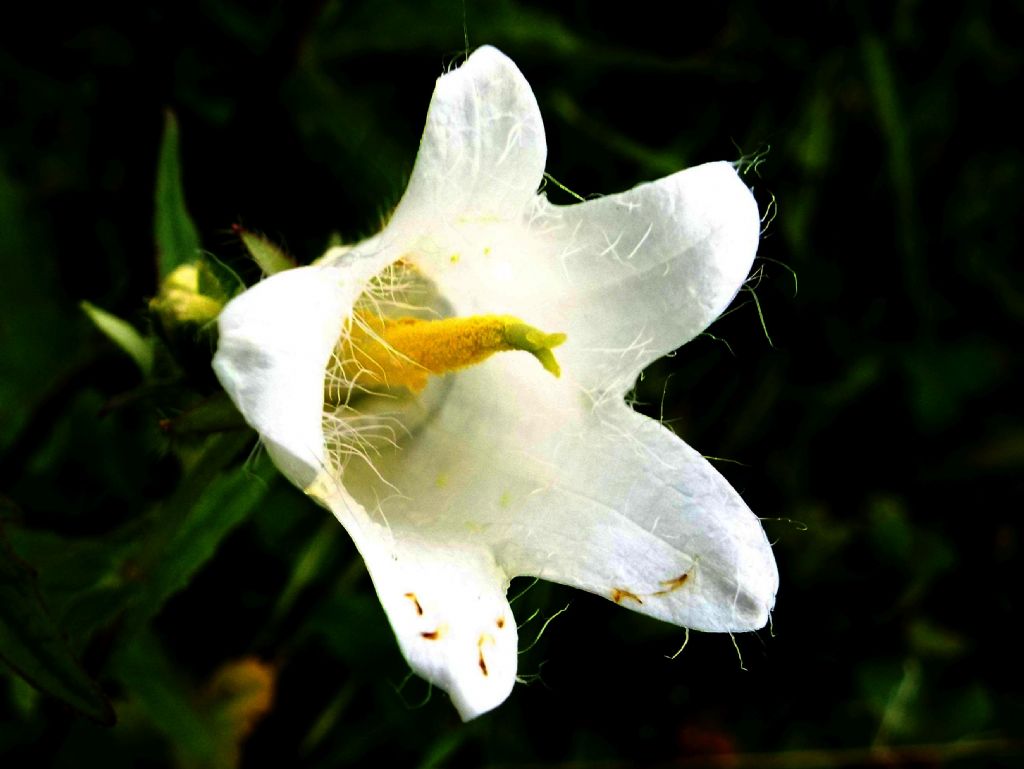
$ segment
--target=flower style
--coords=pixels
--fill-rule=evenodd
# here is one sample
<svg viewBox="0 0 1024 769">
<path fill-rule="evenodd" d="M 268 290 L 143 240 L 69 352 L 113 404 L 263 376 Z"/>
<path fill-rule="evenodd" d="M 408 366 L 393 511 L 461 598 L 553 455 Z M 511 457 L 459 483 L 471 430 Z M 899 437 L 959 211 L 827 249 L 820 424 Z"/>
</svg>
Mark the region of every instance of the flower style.
<svg viewBox="0 0 1024 769">
<path fill-rule="evenodd" d="M 724 478 L 704 458 L 659 423 L 634 412 L 623 399 L 645 366 L 696 336 L 726 308 L 747 275 L 758 245 L 760 222 L 755 200 L 729 163 L 708 163 L 619 194 L 568 206 L 553 205 L 539 192 L 547 146 L 538 106 L 525 77 L 503 53 L 486 46 L 438 80 L 409 186 L 384 231 L 356 246 L 329 250 L 316 264 L 275 274 L 231 301 L 220 316 L 215 372 L 282 472 L 338 518 L 360 551 L 405 657 L 415 672 L 448 692 L 464 720 L 492 709 L 508 697 L 516 678 L 517 628 L 505 594 L 512 576 L 531 575 L 581 588 L 647 615 L 700 631 L 744 631 L 763 627 L 773 606 L 778 578 L 772 551 L 759 522 Z"/>
</svg>

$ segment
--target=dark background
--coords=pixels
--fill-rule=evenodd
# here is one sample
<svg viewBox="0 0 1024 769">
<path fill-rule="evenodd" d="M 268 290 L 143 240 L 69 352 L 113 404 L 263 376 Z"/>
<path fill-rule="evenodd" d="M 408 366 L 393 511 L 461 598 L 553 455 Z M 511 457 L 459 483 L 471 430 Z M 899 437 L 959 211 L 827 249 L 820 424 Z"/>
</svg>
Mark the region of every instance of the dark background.
<svg viewBox="0 0 1024 769">
<path fill-rule="evenodd" d="M 1021 417 L 1019 340 L 1024 319 L 1018 228 L 1024 172 L 1020 122 L 1013 115 L 1021 84 L 1021 3 L 920 3 L 682 6 L 686 24 L 670 22 L 666 7 L 651 3 L 400 2 L 252 3 L 211 0 L 127 7 L 18 5 L 19 20 L 0 18 L 0 510 L 9 551 L 37 571 L 41 596 L 75 654 L 117 708 L 119 725 L 100 727 L 0 669 L 0 752 L 6 766 L 350 766 L 690 766 L 1012 766 L 1021 754 L 1022 699 L 1018 635 L 1024 421 Z M 698 634 L 674 661 L 684 633 L 582 593 L 539 583 L 514 603 L 523 646 L 567 603 L 519 665 L 528 679 L 499 710 L 463 726 L 445 697 L 407 673 L 354 548 L 327 516 L 256 460 L 246 467 L 261 495 L 183 566 L 177 587 L 132 616 L 117 601 L 132 590 L 161 513 L 189 477 L 202 443 L 170 436 L 158 424 L 214 386 L 200 366 L 165 390 L 144 387 L 132 363 L 92 327 L 76 305 L 83 298 L 148 329 L 147 299 L 157 291 L 153 233 L 154 183 L 165 108 L 179 117 L 185 195 L 206 249 L 252 281 L 259 275 L 229 230 L 238 221 L 282 243 L 301 263 L 317 257 L 334 236 L 349 242 L 373 232 L 405 187 L 435 77 L 464 56 L 466 30 L 470 46 L 493 43 L 516 60 L 536 92 L 548 131 L 548 173 L 580 195 L 614 192 L 700 162 L 760 153 L 764 160 L 746 178 L 770 218 L 749 288 L 711 331 L 651 368 L 637 389 L 638 409 L 667 419 L 684 439 L 719 462 L 775 541 L 782 581 L 772 630 L 734 638 Z M 257 657 L 276 685 L 271 706 L 246 739 L 211 682 L 226 662 Z M 239 467 L 254 443 L 244 436 L 225 454 Z M 149 562 L 174 565 L 171 547 Z M 572 201 L 549 184 L 552 200 Z"/>
</svg>

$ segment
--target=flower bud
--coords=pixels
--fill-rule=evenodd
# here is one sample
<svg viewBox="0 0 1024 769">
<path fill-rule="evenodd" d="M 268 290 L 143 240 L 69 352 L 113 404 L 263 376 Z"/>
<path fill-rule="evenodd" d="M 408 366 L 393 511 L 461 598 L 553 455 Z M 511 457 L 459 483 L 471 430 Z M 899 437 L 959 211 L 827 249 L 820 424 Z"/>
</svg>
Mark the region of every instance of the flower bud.
<svg viewBox="0 0 1024 769">
<path fill-rule="evenodd" d="M 223 306 L 223 299 L 209 294 L 222 294 L 216 280 L 201 262 L 180 265 L 170 273 L 164 281 L 157 296 L 150 301 L 150 308 L 159 318 L 165 332 L 169 335 L 182 326 L 204 326 L 217 318 Z"/>
</svg>

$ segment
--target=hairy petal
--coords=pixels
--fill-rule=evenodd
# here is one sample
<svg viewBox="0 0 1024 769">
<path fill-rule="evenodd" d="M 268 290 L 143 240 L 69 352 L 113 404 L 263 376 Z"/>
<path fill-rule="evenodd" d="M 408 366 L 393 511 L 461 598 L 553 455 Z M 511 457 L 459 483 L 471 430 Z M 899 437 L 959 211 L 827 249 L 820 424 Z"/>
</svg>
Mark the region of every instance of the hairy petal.
<svg viewBox="0 0 1024 769">
<path fill-rule="evenodd" d="M 589 392 L 621 398 L 645 366 L 699 334 L 727 307 L 750 270 L 757 249 L 760 222 L 756 201 L 729 163 L 719 162 L 695 167 L 622 193 L 568 206 L 554 206 L 539 196 L 520 219 L 461 223 L 433 229 L 431 239 L 423 238 L 412 257 L 462 314 L 485 312 L 512 314 L 546 331 L 567 333 L 568 340 L 558 351 L 564 374 Z"/>
<path fill-rule="evenodd" d="M 557 247 L 556 256 L 568 280 L 572 323 L 566 330 L 577 343 L 565 349 L 564 366 L 578 371 L 577 378 L 585 387 L 606 389 L 624 395 L 644 367 L 693 338 L 714 321 L 732 301 L 749 272 L 756 252 L 761 225 L 756 201 L 730 164 L 718 162 L 698 166 L 621 193 L 562 208 L 544 203 L 534 225 L 546 228 Z"/>
<path fill-rule="evenodd" d="M 460 220 L 514 216 L 530 203 L 541 181 L 546 158 L 546 141 L 538 104 L 528 83 L 511 59 L 488 45 L 475 51 L 463 65 L 438 79 L 428 111 L 426 123 L 411 179 L 389 227 L 405 230 L 414 234 Z"/>
</svg>

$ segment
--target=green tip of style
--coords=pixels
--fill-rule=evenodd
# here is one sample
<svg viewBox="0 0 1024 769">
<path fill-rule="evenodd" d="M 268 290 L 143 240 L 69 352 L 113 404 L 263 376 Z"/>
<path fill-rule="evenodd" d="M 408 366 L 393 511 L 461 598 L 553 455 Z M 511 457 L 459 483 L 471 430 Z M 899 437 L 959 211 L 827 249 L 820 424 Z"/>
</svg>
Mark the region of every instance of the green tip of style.
<svg viewBox="0 0 1024 769">
<path fill-rule="evenodd" d="M 556 377 L 560 377 L 561 369 L 551 349 L 564 343 L 567 337 L 565 333 L 545 333 L 536 328 L 517 320 L 513 320 L 506 325 L 504 331 L 505 339 L 512 349 L 526 351 L 533 355 L 545 369 Z"/>
</svg>

